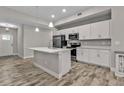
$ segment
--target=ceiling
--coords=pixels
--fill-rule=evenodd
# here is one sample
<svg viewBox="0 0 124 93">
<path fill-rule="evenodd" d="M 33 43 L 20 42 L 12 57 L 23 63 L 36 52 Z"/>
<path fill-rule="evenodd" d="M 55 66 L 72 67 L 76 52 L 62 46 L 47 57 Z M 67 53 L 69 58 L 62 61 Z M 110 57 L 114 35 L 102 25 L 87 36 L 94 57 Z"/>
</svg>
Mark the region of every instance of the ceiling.
<svg viewBox="0 0 124 93">
<path fill-rule="evenodd" d="M 68 17 L 73 15 L 73 14 L 77 13 L 81 11 L 83 11 L 89 8 L 92 8 L 89 6 L 38 6 L 40 7 L 32 6 L 5 6 L 10 9 L 24 14 L 38 18 L 39 16 L 40 18 L 41 19 L 46 22 L 49 23 L 50 21 L 55 22 L 59 21 L 60 20 Z M 67 11 L 65 14 L 64 12 L 63 14 L 62 9 L 66 9 Z M 51 14 L 54 14 L 55 16 L 56 17 L 52 19 L 51 16 Z"/>
</svg>

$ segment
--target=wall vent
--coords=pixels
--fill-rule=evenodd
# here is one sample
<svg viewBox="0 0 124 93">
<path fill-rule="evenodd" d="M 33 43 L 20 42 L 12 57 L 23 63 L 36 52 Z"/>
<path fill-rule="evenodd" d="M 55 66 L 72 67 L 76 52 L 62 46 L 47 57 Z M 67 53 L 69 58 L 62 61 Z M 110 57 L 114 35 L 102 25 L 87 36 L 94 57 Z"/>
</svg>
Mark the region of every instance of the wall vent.
<svg viewBox="0 0 124 93">
<path fill-rule="evenodd" d="M 81 16 L 83 14 L 81 12 L 77 14 L 77 16 Z"/>
</svg>

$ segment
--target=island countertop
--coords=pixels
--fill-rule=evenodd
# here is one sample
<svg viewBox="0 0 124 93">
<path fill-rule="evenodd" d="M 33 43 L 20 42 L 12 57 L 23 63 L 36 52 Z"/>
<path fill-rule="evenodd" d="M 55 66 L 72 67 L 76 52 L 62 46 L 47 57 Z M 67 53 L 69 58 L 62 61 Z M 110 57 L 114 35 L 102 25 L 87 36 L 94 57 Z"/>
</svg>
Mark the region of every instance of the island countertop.
<svg viewBox="0 0 124 93">
<path fill-rule="evenodd" d="M 42 52 L 51 53 L 55 53 L 65 51 L 70 51 L 72 49 L 60 48 L 54 48 L 42 47 L 36 47 L 32 48 L 29 48 L 29 49 Z"/>
</svg>

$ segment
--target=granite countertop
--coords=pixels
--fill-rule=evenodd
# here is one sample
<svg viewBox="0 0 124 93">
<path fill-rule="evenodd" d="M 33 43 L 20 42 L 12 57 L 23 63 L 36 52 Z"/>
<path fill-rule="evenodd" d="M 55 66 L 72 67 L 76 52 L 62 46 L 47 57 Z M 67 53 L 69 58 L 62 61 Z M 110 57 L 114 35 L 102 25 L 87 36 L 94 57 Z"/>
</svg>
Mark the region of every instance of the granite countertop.
<svg viewBox="0 0 124 93">
<path fill-rule="evenodd" d="M 42 47 L 36 47 L 32 48 L 29 48 L 29 49 L 42 52 L 50 53 L 54 53 L 66 51 L 70 51 L 72 49 L 62 48 L 54 48 Z"/>
</svg>

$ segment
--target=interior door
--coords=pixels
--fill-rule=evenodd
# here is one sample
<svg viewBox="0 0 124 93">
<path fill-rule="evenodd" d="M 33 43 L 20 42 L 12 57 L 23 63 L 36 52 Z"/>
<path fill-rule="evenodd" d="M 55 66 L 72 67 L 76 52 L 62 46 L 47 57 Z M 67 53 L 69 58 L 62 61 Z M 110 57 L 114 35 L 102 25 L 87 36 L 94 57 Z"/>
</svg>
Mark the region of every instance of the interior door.
<svg viewBox="0 0 124 93">
<path fill-rule="evenodd" d="M 0 35 L 0 56 L 6 56 L 14 54 L 13 53 L 13 45 L 12 47 L 13 41 L 13 36 L 9 33 L 11 32 L 1 32 Z"/>
</svg>

